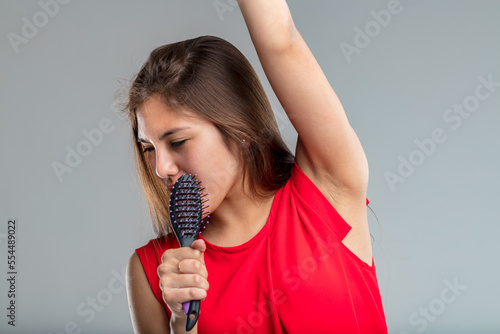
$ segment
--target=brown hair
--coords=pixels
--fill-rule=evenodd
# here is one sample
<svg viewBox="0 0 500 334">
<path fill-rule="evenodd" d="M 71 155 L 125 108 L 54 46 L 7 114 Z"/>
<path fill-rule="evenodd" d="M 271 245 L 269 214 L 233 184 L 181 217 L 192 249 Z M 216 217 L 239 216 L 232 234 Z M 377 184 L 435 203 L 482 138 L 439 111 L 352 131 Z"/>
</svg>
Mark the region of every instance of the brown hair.
<svg viewBox="0 0 500 334">
<path fill-rule="evenodd" d="M 289 178 L 294 158 L 281 137 L 270 103 L 258 78 L 250 63 L 239 50 L 230 43 L 220 38 L 211 36 L 204 36 L 162 46 L 152 51 L 149 57 L 136 76 L 129 90 L 127 103 L 124 109 L 132 128 L 135 161 L 139 178 L 147 199 L 153 224 L 153 228 L 158 237 L 167 235 L 171 230 L 168 214 L 168 193 L 163 184 L 150 167 L 138 141 L 137 111 L 146 100 L 154 96 L 159 96 L 165 104 L 179 110 L 183 108 L 213 123 L 219 130 L 225 143 L 231 152 L 237 156 L 244 167 L 242 182 L 248 177 L 251 194 L 258 198 L 267 197 L 283 186 Z M 244 138 L 247 145 L 240 144 Z"/>
</svg>

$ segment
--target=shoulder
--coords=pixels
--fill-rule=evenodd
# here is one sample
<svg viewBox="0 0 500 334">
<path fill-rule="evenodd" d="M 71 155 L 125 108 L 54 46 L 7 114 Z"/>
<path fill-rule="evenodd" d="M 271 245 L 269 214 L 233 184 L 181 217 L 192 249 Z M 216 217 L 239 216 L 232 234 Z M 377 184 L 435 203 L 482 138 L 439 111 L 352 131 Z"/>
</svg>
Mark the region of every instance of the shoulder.
<svg viewBox="0 0 500 334">
<path fill-rule="evenodd" d="M 372 264 L 372 253 L 370 236 L 366 206 L 368 202 L 366 195 L 366 190 L 354 189 L 349 189 L 335 183 L 328 175 L 316 172 L 307 165 L 296 163 L 292 171 L 291 181 L 300 199 L 305 201 L 319 215 L 329 221 L 330 226 L 339 239 L 348 249 L 369 266 Z"/>
<path fill-rule="evenodd" d="M 126 272 L 126 279 L 127 293 L 132 324 L 135 333 L 165 332 L 169 332 L 169 320 L 163 306 L 158 301 L 152 290 L 138 254 L 134 252 L 129 259 Z"/>
<path fill-rule="evenodd" d="M 311 192 L 319 192 L 328 202 L 332 206 L 338 211 L 345 207 L 356 207 L 364 210 L 368 204 L 367 193 L 367 186 L 349 187 L 333 178 L 331 174 L 324 170 L 318 170 L 316 169 L 305 161 L 296 161 L 295 165 L 292 172 L 292 176 L 296 184 L 300 184 L 302 191 L 307 190 Z"/>
<path fill-rule="evenodd" d="M 140 269 L 142 270 L 142 265 L 138 255 L 137 252 L 134 251 L 130 257 L 127 266 L 127 275 L 129 275 L 131 273 L 137 273 L 139 268 Z"/>
<path fill-rule="evenodd" d="M 279 204 L 274 207 L 280 210 L 285 206 L 293 206 L 295 210 L 300 207 L 301 214 L 312 214 L 316 215 L 324 221 L 335 222 L 336 227 L 340 228 L 338 237 L 342 240 L 346 233 L 352 228 L 352 224 L 347 224 L 342 213 L 348 208 L 356 208 L 366 211 L 366 206 L 368 201 L 364 193 L 356 197 L 353 193 L 334 186 L 330 180 L 315 173 L 309 168 L 302 165 L 296 161 L 291 171 L 291 176 L 286 185 L 278 191 L 277 195 Z"/>
<path fill-rule="evenodd" d="M 127 289 L 134 288 L 145 284 L 136 284 L 135 283 L 146 283 L 149 285 L 146 274 L 140 259 L 137 252 L 133 252 L 128 261 L 126 271 L 126 275 Z"/>
<path fill-rule="evenodd" d="M 162 294 L 159 284 L 159 277 L 157 271 L 163 252 L 170 248 L 179 247 L 173 234 L 149 240 L 148 243 L 136 249 L 130 257 L 127 265 L 126 276 L 126 284 L 131 318 L 135 333 L 151 333 L 170 332 L 169 325 L 169 310 L 163 300 Z"/>
<path fill-rule="evenodd" d="M 165 236 L 152 239 L 146 244 L 140 247 L 135 250 L 139 257 L 142 262 L 156 261 L 161 260 L 161 256 L 163 252 L 170 248 L 175 248 L 179 247 L 177 240 L 172 232 Z"/>
<path fill-rule="evenodd" d="M 136 249 L 128 262 L 135 265 L 137 261 L 141 265 L 144 272 L 152 287 L 155 294 L 159 300 L 161 300 L 159 288 L 155 287 L 158 280 L 157 269 L 161 262 L 162 255 L 167 249 L 180 247 L 172 233 L 166 236 L 152 239 L 146 244 Z"/>
</svg>

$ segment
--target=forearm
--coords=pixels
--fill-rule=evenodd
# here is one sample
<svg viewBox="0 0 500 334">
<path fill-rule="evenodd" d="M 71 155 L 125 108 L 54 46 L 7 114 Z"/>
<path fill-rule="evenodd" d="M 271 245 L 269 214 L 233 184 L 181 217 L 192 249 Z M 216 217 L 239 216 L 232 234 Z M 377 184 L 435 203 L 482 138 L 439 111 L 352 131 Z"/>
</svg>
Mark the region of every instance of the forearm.
<svg viewBox="0 0 500 334">
<path fill-rule="evenodd" d="M 290 46 L 298 36 L 296 29 L 293 22 L 289 8 L 285 0 L 237 0 L 252 39 L 252 41 L 258 53 L 263 50 L 283 50 Z"/>
</svg>

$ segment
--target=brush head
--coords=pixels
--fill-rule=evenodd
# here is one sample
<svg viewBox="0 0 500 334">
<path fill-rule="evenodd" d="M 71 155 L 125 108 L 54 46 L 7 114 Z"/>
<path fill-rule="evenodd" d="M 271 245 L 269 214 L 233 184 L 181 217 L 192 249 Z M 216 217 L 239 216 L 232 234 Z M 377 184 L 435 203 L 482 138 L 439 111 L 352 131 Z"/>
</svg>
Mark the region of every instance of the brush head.
<svg viewBox="0 0 500 334">
<path fill-rule="evenodd" d="M 201 185 L 201 181 L 197 180 L 189 174 L 184 174 L 175 183 L 171 191 L 169 205 L 170 219 L 172 227 L 181 247 L 190 247 L 197 237 L 206 226 L 209 216 L 202 218 L 209 213 L 207 202 L 208 200 L 207 195 L 209 194 L 204 192 L 205 188 Z"/>
</svg>

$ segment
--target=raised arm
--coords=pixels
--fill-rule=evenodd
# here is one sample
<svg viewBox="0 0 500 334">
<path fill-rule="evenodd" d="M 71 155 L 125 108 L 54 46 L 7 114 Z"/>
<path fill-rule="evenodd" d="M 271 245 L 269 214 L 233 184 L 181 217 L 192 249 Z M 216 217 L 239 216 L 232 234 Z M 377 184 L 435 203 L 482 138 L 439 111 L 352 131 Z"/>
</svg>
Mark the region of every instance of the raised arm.
<svg viewBox="0 0 500 334">
<path fill-rule="evenodd" d="M 364 151 L 358 138 L 351 126 L 340 102 L 316 60 L 294 25 L 290 12 L 285 0 L 239 0 L 238 2 L 261 63 L 268 79 L 274 91 L 298 134 L 296 153 L 296 161 L 299 166 L 327 196 L 332 202 L 338 193 L 351 195 L 364 203 L 368 181 L 368 164 Z"/>
</svg>

